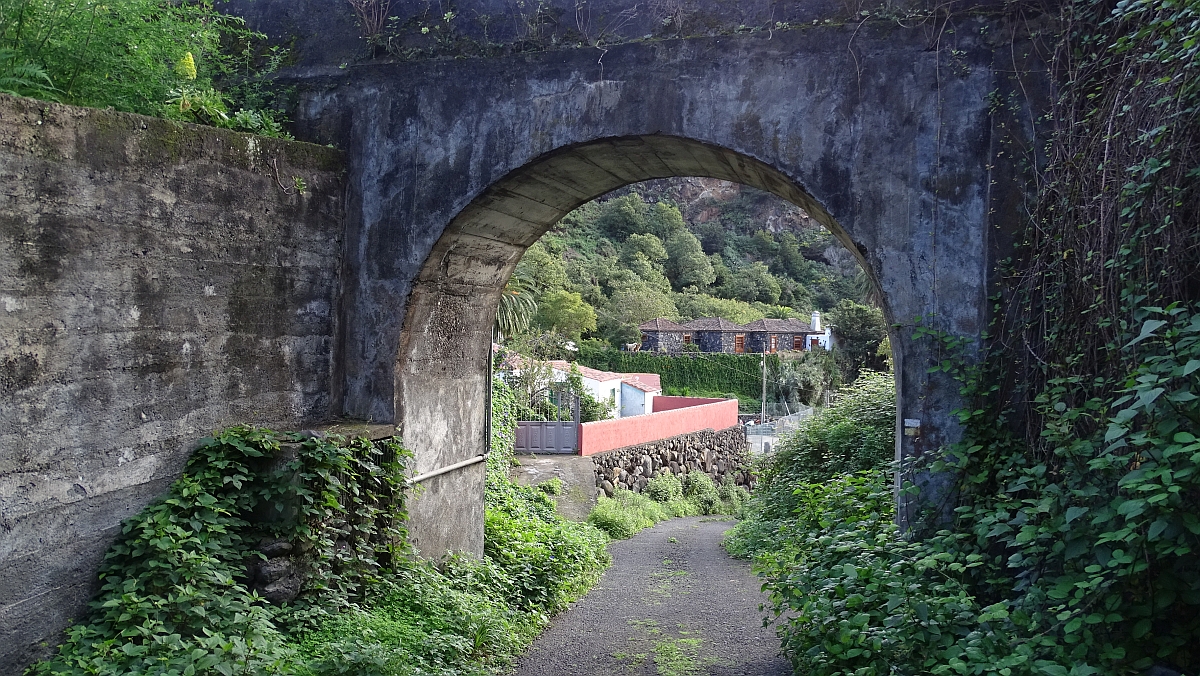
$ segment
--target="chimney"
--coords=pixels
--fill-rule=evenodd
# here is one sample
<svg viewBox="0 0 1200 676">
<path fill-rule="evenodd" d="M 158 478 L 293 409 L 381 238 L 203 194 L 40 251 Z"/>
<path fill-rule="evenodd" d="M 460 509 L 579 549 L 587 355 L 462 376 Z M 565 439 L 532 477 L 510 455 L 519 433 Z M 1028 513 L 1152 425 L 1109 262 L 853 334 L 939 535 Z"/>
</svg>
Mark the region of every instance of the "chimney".
<svg viewBox="0 0 1200 676">
<path fill-rule="evenodd" d="M 821 316 L 819 311 L 813 311 L 811 318 L 811 328 L 814 332 L 818 332 L 822 330 L 821 325 Z"/>
</svg>

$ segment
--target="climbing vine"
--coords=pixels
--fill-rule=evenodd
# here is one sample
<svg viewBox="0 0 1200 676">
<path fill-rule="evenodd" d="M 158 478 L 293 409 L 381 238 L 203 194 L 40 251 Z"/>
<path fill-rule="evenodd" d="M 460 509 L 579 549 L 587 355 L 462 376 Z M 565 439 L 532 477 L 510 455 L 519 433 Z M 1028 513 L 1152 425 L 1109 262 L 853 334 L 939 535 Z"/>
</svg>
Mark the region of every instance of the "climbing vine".
<svg viewBox="0 0 1200 676">
<path fill-rule="evenodd" d="M 487 556 L 480 560 L 455 555 L 438 565 L 414 558 L 406 540 L 407 452 L 396 438 L 374 441 L 236 426 L 202 441 L 166 496 L 126 522 L 100 569 L 100 590 L 83 621 L 70 627 L 56 655 L 30 668 L 30 676 L 77 676 L 233 674 L 372 675 L 479 673 L 508 663 L 546 623 L 548 615 L 588 589 L 608 562 L 605 535 L 590 526 L 565 522 L 542 491 L 515 486 L 507 477 L 515 418 L 503 411 L 512 398 L 501 393 L 495 460 L 489 460 L 486 528 Z"/>
<path fill-rule="evenodd" d="M 933 537 L 928 545 L 962 563 L 968 555 L 980 564 L 960 576 L 981 604 L 1004 603 L 1008 650 L 1025 654 L 1037 673 L 1135 673 L 1156 664 L 1192 670 L 1200 664 L 1195 640 L 1200 637 L 1200 519 L 1200 446 L 1194 434 L 1200 427 L 1200 307 L 1200 230 L 1196 229 L 1200 164 L 1200 54 L 1200 3 L 1123 0 L 1116 3 L 1078 2 L 1064 10 L 1062 38 L 1052 64 L 1059 88 L 1049 119 L 1049 157 L 1037 175 L 1038 192 L 1027 230 L 1011 262 L 997 307 L 1001 310 L 985 357 L 979 365 L 945 364 L 962 379 L 972 407 L 962 413 L 966 440 L 932 469 L 951 469 L 959 476 L 955 534 Z"/>
<path fill-rule="evenodd" d="M 276 673 L 284 670 L 292 655 L 280 626 L 294 618 L 309 622 L 335 612 L 339 604 L 361 600 L 362 582 L 404 548 L 404 461 L 408 454 L 395 439 L 379 442 L 280 434 L 257 428 L 235 426 L 202 441 L 166 496 L 123 524 L 121 536 L 106 555 L 99 574 L 101 587 L 85 621 L 70 628 L 57 656 L 32 667 L 33 674 L 111 674 Z M 264 557 L 257 548 L 262 539 L 283 539 L 308 565 L 307 583 L 294 604 L 281 610 L 267 605 L 253 588 L 247 565 Z M 295 457 L 284 464 L 277 460 L 286 447 Z M 331 591 L 339 603 L 328 603 Z"/>
<path fill-rule="evenodd" d="M 810 484 L 799 478 L 777 502 L 794 517 L 783 530 L 741 533 L 767 582 L 788 656 L 802 673 L 845 674 L 917 673 L 1086 675 L 1146 673 L 1152 666 L 1192 674 L 1200 665 L 1200 313 L 1200 239 L 1197 180 L 1200 175 L 1200 4 L 1192 0 L 1081 0 L 1064 8 L 1051 70 L 1056 89 L 1045 125 L 1047 156 L 1029 164 L 1035 179 L 1028 224 L 994 298 L 997 318 L 979 359 L 947 358 L 937 367 L 960 379 L 968 407 L 960 412 L 964 441 L 911 471 L 951 472 L 956 484 L 952 513 L 938 512 L 908 535 L 896 529 L 885 475 L 874 472 Z M 970 354 L 960 340 L 920 327 L 916 336 L 940 342 L 943 354 Z"/>
</svg>

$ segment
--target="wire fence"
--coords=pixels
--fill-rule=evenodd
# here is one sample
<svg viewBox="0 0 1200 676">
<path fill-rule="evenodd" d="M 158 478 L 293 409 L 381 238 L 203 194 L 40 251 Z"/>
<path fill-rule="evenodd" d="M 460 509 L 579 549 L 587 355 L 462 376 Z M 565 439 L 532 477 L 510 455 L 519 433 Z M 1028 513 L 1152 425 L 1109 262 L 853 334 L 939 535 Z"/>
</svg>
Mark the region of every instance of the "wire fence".
<svg viewBox="0 0 1200 676">
<path fill-rule="evenodd" d="M 787 434 L 797 431 L 803 422 L 812 416 L 814 412 L 813 408 L 805 405 L 791 405 L 787 414 L 779 417 L 771 422 L 763 424 L 746 424 L 747 441 L 752 455 L 768 454 L 774 452 L 779 441 Z M 773 404 L 768 406 L 783 406 Z"/>
</svg>

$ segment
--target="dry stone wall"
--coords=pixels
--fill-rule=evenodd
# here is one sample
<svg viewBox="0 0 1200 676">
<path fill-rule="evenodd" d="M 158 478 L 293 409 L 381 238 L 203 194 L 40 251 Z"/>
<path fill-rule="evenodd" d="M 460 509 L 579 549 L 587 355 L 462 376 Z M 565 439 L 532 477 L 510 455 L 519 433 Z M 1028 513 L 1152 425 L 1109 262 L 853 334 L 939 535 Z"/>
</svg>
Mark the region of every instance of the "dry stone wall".
<svg viewBox="0 0 1200 676">
<path fill-rule="evenodd" d="M 196 442 L 214 428 L 245 422 L 296 428 L 325 418 L 338 408 L 332 390 L 343 216 L 343 156 L 339 151 L 315 145 L 275 140 L 116 112 L 73 107 L 0 95 L 0 674 L 18 674 L 47 644 L 56 644 L 69 618 L 79 618 L 94 589 L 98 563 L 125 520 L 161 494 L 182 468 Z"/>
<path fill-rule="evenodd" d="M 708 429 L 593 455 L 597 486 L 610 498 L 617 487 L 641 493 L 650 479 L 666 472 L 681 476 L 689 472 L 699 471 L 708 473 L 718 485 L 729 483 L 752 488 L 753 477 L 748 469 L 750 456 L 744 428 L 739 425 L 716 431 Z"/>
</svg>

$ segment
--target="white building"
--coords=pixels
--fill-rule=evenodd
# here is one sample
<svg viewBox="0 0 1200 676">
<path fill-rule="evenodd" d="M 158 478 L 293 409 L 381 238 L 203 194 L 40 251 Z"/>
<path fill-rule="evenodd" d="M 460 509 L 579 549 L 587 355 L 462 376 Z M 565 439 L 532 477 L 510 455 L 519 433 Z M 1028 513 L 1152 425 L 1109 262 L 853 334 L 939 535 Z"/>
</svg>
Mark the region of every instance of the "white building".
<svg viewBox="0 0 1200 676">
<path fill-rule="evenodd" d="M 599 401 L 611 401 L 613 405 L 613 417 L 629 417 L 653 412 L 653 397 L 662 394 L 660 378 L 658 374 L 639 373 L 618 373 L 602 371 L 579 365 L 574 365 L 580 374 L 585 390 Z M 558 381 L 566 381 L 573 364 L 562 360 L 553 360 L 548 362 L 553 370 L 553 380 Z"/>
<path fill-rule="evenodd" d="M 662 394 L 661 382 L 659 374 L 624 374 L 621 390 L 621 400 L 620 417 L 627 417 L 647 414 L 653 412 L 653 401 L 654 397 Z"/>
<path fill-rule="evenodd" d="M 619 417 L 622 409 L 622 381 L 627 374 L 622 374 L 602 371 L 583 366 L 575 365 L 581 376 L 584 389 L 600 402 L 609 401 L 613 403 L 613 417 Z M 549 364 L 553 370 L 553 379 L 558 382 L 566 381 L 573 365 L 565 360 L 550 360 Z"/>
<path fill-rule="evenodd" d="M 807 334 L 805 349 L 810 350 L 818 346 L 828 351 L 832 349 L 834 345 L 832 331 L 832 327 L 822 327 L 821 314 L 817 311 L 812 312 L 810 328 L 812 333 Z"/>
</svg>

